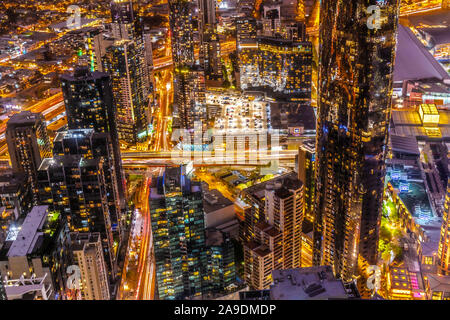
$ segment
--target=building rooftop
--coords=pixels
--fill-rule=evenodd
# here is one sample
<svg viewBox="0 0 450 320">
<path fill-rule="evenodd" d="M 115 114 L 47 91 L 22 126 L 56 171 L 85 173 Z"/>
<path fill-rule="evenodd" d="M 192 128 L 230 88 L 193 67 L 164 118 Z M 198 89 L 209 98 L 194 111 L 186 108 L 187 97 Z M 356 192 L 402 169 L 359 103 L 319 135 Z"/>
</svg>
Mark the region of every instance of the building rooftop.
<svg viewBox="0 0 450 320">
<path fill-rule="evenodd" d="M 203 204 L 204 210 L 206 214 L 225 208 L 225 207 L 234 206 L 234 203 L 222 195 L 219 191 L 215 189 L 207 190 L 203 189 Z"/>
<path fill-rule="evenodd" d="M 271 126 L 276 129 L 286 129 L 290 127 L 303 127 L 307 131 L 312 131 L 316 129 L 316 118 L 313 107 L 307 104 L 295 103 L 286 103 L 279 102 L 275 103 L 270 103 L 270 116 Z"/>
<path fill-rule="evenodd" d="M 277 183 L 283 185 L 292 189 L 297 189 L 301 186 L 302 182 L 298 178 L 297 174 L 295 172 L 292 172 L 282 175 L 270 180 L 257 184 L 243 190 L 247 194 L 261 201 L 264 199 L 265 195 L 266 188 L 273 188 Z"/>
<path fill-rule="evenodd" d="M 394 82 L 400 82 L 406 80 L 435 79 L 442 80 L 450 82 L 450 76 L 425 47 L 409 28 L 399 24 L 398 32 L 397 48 L 394 71 Z"/>
<path fill-rule="evenodd" d="M 450 292 L 450 276 L 442 276 L 429 274 L 427 280 L 431 291 Z"/>
<path fill-rule="evenodd" d="M 271 300 L 317 300 L 344 299 L 359 298 L 359 294 L 355 288 L 346 287 L 342 281 L 335 278 L 332 271 L 331 267 L 327 266 L 313 267 L 272 271 L 273 284 L 271 285 L 270 292 Z"/>
<path fill-rule="evenodd" d="M 7 123 L 7 127 L 14 126 L 14 127 L 29 126 L 35 125 L 35 124 L 43 119 L 42 115 L 39 113 L 31 113 L 33 112 L 26 110 L 28 111 L 23 111 L 19 113 L 12 115 Z"/>
<path fill-rule="evenodd" d="M 392 149 L 393 152 L 406 153 L 408 154 L 420 156 L 420 152 L 418 147 L 418 143 L 415 137 L 407 136 L 400 136 L 391 134 L 390 137 L 390 145 Z"/>
<path fill-rule="evenodd" d="M 44 233 L 37 231 L 41 229 L 46 221 L 46 218 L 48 214 L 48 206 L 35 206 L 27 216 L 23 223 L 16 239 L 12 244 L 9 250 L 7 255 L 8 257 L 25 256 L 32 253 L 36 243 L 38 239 Z"/>
<path fill-rule="evenodd" d="M 87 233 L 71 232 L 70 234 L 71 248 L 74 251 L 78 251 L 83 250 L 86 244 L 89 243 L 96 243 L 100 241 L 100 233 Z"/>
</svg>

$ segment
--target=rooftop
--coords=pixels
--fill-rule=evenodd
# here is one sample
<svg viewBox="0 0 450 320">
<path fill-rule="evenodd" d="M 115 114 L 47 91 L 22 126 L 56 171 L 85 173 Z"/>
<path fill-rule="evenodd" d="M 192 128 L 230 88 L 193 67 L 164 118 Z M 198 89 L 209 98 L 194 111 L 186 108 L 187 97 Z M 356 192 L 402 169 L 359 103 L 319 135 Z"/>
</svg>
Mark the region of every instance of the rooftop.
<svg viewBox="0 0 450 320">
<path fill-rule="evenodd" d="M 210 189 L 212 190 L 204 190 L 203 197 L 203 204 L 204 210 L 206 214 L 225 208 L 225 207 L 234 206 L 234 203 L 228 199 L 223 196 L 219 191 L 215 189 Z"/>
<path fill-rule="evenodd" d="M 335 278 L 332 271 L 331 267 L 327 266 L 313 267 L 272 271 L 273 284 L 270 289 L 271 300 L 320 300 L 357 298 L 360 295 L 346 287 L 342 281 Z"/>
<path fill-rule="evenodd" d="M 22 111 L 22 112 L 12 115 L 7 123 L 7 127 L 13 126 L 17 127 L 22 126 L 31 126 L 35 124 L 43 119 L 42 115 L 39 113 L 33 113 L 30 111 Z"/>
<path fill-rule="evenodd" d="M 9 256 L 7 257 L 25 256 L 32 253 L 35 245 L 38 239 L 43 233 L 38 231 L 42 228 L 46 220 L 48 213 L 48 206 L 35 206 L 27 216 L 23 223 L 16 239 L 12 244 L 7 255 Z"/>
<path fill-rule="evenodd" d="M 434 58 L 431 54 L 409 28 L 399 24 L 398 30 L 397 47 L 394 71 L 394 82 L 400 82 L 406 80 L 434 79 L 450 81 L 450 76 L 438 62 Z"/>
<path fill-rule="evenodd" d="M 429 274 L 427 280 L 431 291 L 450 292 L 450 276 L 442 276 Z"/>
<path fill-rule="evenodd" d="M 418 143 L 415 137 L 407 136 L 399 136 L 394 134 L 390 134 L 390 143 L 392 150 L 392 151 L 397 152 L 410 154 L 420 156 L 420 152 L 418 147 Z"/>
</svg>

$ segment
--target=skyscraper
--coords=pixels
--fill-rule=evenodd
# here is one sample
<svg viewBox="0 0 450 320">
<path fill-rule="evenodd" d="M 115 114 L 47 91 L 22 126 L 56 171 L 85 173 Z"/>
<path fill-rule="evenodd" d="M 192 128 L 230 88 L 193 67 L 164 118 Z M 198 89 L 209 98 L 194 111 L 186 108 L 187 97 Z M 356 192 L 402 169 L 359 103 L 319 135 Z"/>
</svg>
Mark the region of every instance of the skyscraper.
<svg viewBox="0 0 450 320">
<path fill-rule="evenodd" d="M 235 253 L 234 246 L 229 234 L 215 228 L 208 228 L 206 231 L 206 253 L 207 259 L 206 270 L 208 278 L 208 292 L 217 293 L 223 292 L 232 285 L 236 283 L 236 276 Z"/>
<path fill-rule="evenodd" d="M 82 155 L 71 155 L 55 156 L 52 158 L 47 158 L 43 160 L 39 169 L 38 174 L 39 195 L 41 202 L 50 205 L 52 210 L 57 211 L 63 215 L 67 221 L 70 231 L 77 232 L 99 232 L 101 236 L 104 257 L 111 277 L 114 278 L 116 271 L 116 247 L 114 243 L 108 206 L 107 189 L 103 172 L 104 160 L 102 157 L 98 158 L 86 158 Z"/>
<path fill-rule="evenodd" d="M 205 121 L 206 117 L 205 78 L 203 69 L 197 65 L 189 67 L 187 66 L 176 69 L 174 81 L 175 89 L 175 100 L 177 104 L 177 109 L 181 128 L 192 130 L 196 121 L 203 121 L 203 128 L 207 127 Z"/>
<path fill-rule="evenodd" d="M 311 99 L 312 69 L 312 44 L 308 41 L 295 41 L 288 39 L 283 39 L 272 37 L 259 37 L 249 42 L 243 42 L 240 46 L 239 56 L 241 88 L 250 90 L 252 89 L 264 91 L 273 98 L 295 102 L 309 104 Z"/>
<path fill-rule="evenodd" d="M 51 144 L 47 134 L 44 116 L 39 113 L 32 113 L 29 111 L 24 111 L 12 116 L 7 123 L 6 134 L 6 140 L 13 170 L 15 172 L 21 172 L 26 174 L 26 178 L 32 189 L 34 203 L 36 204 L 38 200 L 37 193 L 37 179 L 36 175 L 39 167 L 43 159 L 51 156 Z"/>
<path fill-rule="evenodd" d="M 137 3 L 133 0 L 113 0 L 110 5 L 111 21 L 111 27 L 113 38 L 118 39 L 137 40 L 137 38 L 142 37 L 142 29 L 140 21 L 137 15 L 136 9 Z"/>
<path fill-rule="evenodd" d="M 73 263 L 80 267 L 81 275 L 80 293 L 83 300 L 109 300 L 110 296 L 108 280 L 108 275 L 102 251 L 101 237 L 99 233 L 84 233 L 72 232 L 70 235 L 70 243 L 69 245 L 70 251 L 73 257 Z"/>
<path fill-rule="evenodd" d="M 316 177 L 316 198 L 314 228 L 314 261 L 316 265 L 331 265 L 337 276 L 349 281 L 355 273 L 359 255 L 370 264 L 376 264 L 382 199 L 384 186 L 386 145 L 391 107 L 392 78 L 396 41 L 396 33 L 399 5 L 399 0 L 379 1 L 372 0 L 348 1 L 324 0 L 321 4 L 320 18 L 321 22 L 320 32 L 321 42 L 320 54 L 318 116 L 316 151 L 317 168 Z M 366 9 L 371 5 L 377 5 L 380 9 L 381 16 L 379 28 Z"/>
<path fill-rule="evenodd" d="M 116 108 L 116 117 L 119 139 L 131 144 L 144 141 L 148 134 L 148 78 L 145 72 L 146 66 L 144 62 L 142 48 L 136 42 L 129 40 L 117 40 L 107 50 L 105 61 L 106 70 L 111 74 L 113 95 Z"/>
<path fill-rule="evenodd" d="M 206 279 L 202 279 L 206 274 L 205 228 L 203 206 L 203 197 L 200 182 L 194 182 L 186 171 L 186 166 L 166 168 L 162 176 L 153 179 L 150 191 L 149 200 L 156 269 L 157 290 L 159 299 L 183 299 L 189 297 L 200 296 L 205 290 Z"/>
<path fill-rule="evenodd" d="M 119 141 L 116 121 L 116 112 L 113 99 L 113 94 L 110 77 L 107 73 L 91 72 L 86 68 L 81 67 L 76 69 L 73 75 L 66 74 L 61 77 L 61 83 L 64 99 L 69 129 L 94 129 L 96 132 L 109 134 L 110 138 L 110 144 L 108 144 L 107 153 L 101 155 L 113 161 L 115 183 L 117 190 L 120 209 L 124 213 L 126 204 L 125 193 L 125 179 L 123 175 Z M 106 150 L 104 146 L 101 150 Z"/>
<path fill-rule="evenodd" d="M 315 186 L 315 140 L 308 140 L 303 143 L 299 148 L 298 163 L 298 179 L 304 183 L 304 218 L 312 223 L 314 219 Z"/>
<path fill-rule="evenodd" d="M 194 41 L 193 18 L 194 5 L 191 1 L 185 0 L 169 0 L 169 18 L 172 46 L 172 56 L 175 68 L 186 65 L 192 65 L 195 63 L 194 50 Z"/>
<path fill-rule="evenodd" d="M 172 55 L 174 63 L 174 103 L 178 116 L 179 122 L 179 126 L 184 129 L 193 130 L 195 121 L 204 121 L 206 118 L 205 91 L 205 77 L 203 67 L 199 66 L 199 61 L 196 61 L 194 53 L 195 43 L 194 37 L 193 22 L 194 6 L 192 2 L 185 0 L 171 0 L 169 3 L 169 20 L 171 33 L 172 51 Z"/>
<path fill-rule="evenodd" d="M 244 279 L 254 289 L 258 290 L 267 289 L 272 282 L 271 274 L 273 270 L 296 268 L 301 267 L 301 252 L 303 213 L 303 183 L 297 179 L 296 173 L 291 173 L 251 187 L 246 190 L 247 196 L 242 200 L 255 209 L 246 214 L 244 228 L 248 240 L 244 241 Z M 247 217 L 248 213 L 253 217 Z"/>
<path fill-rule="evenodd" d="M 87 159 L 103 158 L 103 174 L 105 179 L 105 183 L 107 199 L 107 203 L 113 229 L 116 240 L 121 241 L 123 228 L 125 222 L 124 211 L 121 204 L 125 199 L 120 200 L 118 184 L 121 180 L 117 178 L 117 172 L 115 167 L 114 147 L 108 133 L 96 132 L 92 129 L 77 129 L 58 133 L 54 140 L 53 156 L 76 155 L 80 155 Z"/>
</svg>

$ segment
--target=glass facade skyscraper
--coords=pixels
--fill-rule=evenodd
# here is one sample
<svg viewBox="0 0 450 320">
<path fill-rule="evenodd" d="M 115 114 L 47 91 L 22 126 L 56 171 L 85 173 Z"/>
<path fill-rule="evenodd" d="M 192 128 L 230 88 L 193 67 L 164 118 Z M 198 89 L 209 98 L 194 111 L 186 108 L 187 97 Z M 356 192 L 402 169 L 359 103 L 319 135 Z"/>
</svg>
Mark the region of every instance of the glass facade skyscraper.
<svg viewBox="0 0 450 320">
<path fill-rule="evenodd" d="M 359 255 L 370 264 L 376 264 L 385 171 L 385 160 L 391 105 L 393 66 L 394 62 L 399 4 L 398 0 L 379 1 L 371 0 L 348 1 L 322 0 L 321 7 L 319 82 L 318 117 L 316 151 L 317 159 L 315 220 L 314 218 L 314 264 L 331 265 L 337 276 L 347 280 L 351 279 L 355 274 Z M 366 11 L 370 5 L 377 5 L 380 10 L 380 28 L 373 24 L 373 17 Z"/>
<path fill-rule="evenodd" d="M 205 90 L 205 73 L 203 68 L 199 66 L 199 61 L 197 61 L 194 55 L 196 44 L 194 37 L 194 32 L 193 21 L 199 17 L 194 17 L 195 7 L 191 1 L 183 0 L 170 0 L 169 5 L 170 11 L 169 18 L 172 47 L 172 57 L 174 65 L 174 102 L 178 115 L 179 123 L 179 127 L 190 130 L 194 130 L 194 122 L 199 121 L 205 122 L 206 117 Z"/>
<path fill-rule="evenodd" d="M 92 129 L 96 132 L 108 134 L 109 138 L 104 139 L 110 141 L 108 145 L 102 146 L 102 150 L 108 150 L 102 156 L 106 157 L 113 162 L 114 170 L 114 181 L 110 184 L 115 184 L 120 210 L 124 213 L 126 207 L 125 190 L 125 179 L 123 175 L 122 165 L 116 120 L 116 111 L 114 106 L 113 95 L 110 78 L 108 74 L 99 72 L 91 72 L 86 68 L 76 68 L 74 75 L 66 74 L 61 77 L 61 81 L 69 130 L 82 129 Z M 109 192 L 110 197 L 116 197 L 113 192 Z M 80 136 L 83 136 L 85 131 L 80 131 Z M 120 216 L 120 211 L 117 216 Z"/>
<path fill-rule="evenodd" d="M 156 269 L 157 291 L 160 300 L 173 299 L 182 299 L 202 295 L 207 281 L 203 278 L 206 274 L 205 226 L 204 222 L 203 197 L 200 182 L 192 181 L 190 175 L 185 173 L 186 166 L 166 168 L 164 174 L 153 179 L 149 197 L 152 230 Z"/>
<path fill-rule="evenodd" d="M 148 133 L 148 112 L 147 108 L 148 98 L 148 90 L 146 73 L 145 72 L 146 66 L 138 44 L 130 40 L 118 40 L 111 46 L 107 50 L 105 62 L 106 68 L 111 75 L 114 100 L 116 107 L 116 117 L 119 139 L 131 144 L 136 144 L 136 142 L 144 141 Z"/>
</svg>

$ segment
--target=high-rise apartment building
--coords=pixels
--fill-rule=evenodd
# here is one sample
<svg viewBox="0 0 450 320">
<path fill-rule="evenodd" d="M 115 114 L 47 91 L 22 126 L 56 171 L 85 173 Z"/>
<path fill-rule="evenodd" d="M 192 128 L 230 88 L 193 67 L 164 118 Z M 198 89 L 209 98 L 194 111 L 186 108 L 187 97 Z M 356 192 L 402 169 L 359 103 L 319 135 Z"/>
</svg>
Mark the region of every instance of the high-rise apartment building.
<svg viewBox="0 0 450 320">
<path fill-rule="evenodd" d="M 243 197 L 243 201 L 256 209 L 248 213 L 254 216 L 246 218 L 243 228 L 248 230 L 244 233 L 249 240 L 244 242 L 244 277 L 249 286 L 257 290 L 267 289 L 272 282 L 271 274 L 273 270 L 296 268 L 301 267 L 301 256 L 303 209 L 303 184 L 294 172 L 254 186 L 245 191 L 248 197 Z"/>
<path fill-rule="evenodd" d="M 122 230 L 125 223 L 124 210 L 120 203 L 125 201 L 120 198 L 118 185 L 121 181 L 117 176 L 114 154 L 114 147 L 110 138 L 109 134 L 101 132 L 96 132 L 92 129 L 78 129 L 74 130 L 70 130 L 58 133 L 53 142 L 53 157 L 68 155 L 79 155 L 86 159 L 103 158 L 103 175 L 105 179 L 105 183 L 107 198 L 107 203 L 112 226 L 116 240 L 122 241 Z"/>
<path fill-rule="evenodd" d="M 314 252 L 316 265 L 331 265 L 337 276 L 350 281 L 355 274 L 359 256 L 370 264 L 376 264 L 382 201 L 384 184 L 386 147 L 391 107 L 392 81 L 399 4 L 398 0 L 382 1 L 337 1 L 327 0 L 321 2 L 321 12 L 319 80 L 318 116 L 316 154 L 317 168 L 316 177 L 316 196 L 314 226 Z M 380 9 L 381 18 L 378 25 L 374 24 L 366 10 L 369 5 L 377 5 Z"/>
<path fill-rule="evenodd" d="M 207 285 L 207 291 L 213 293 L 220 293 L 224 292 L 236 283 L 236 276 L 235 253 L 234 246 L 229 234 L 215 228 L 208 228 L 206 231 L 206 257 L 207 255 L 206 273 L 208 278 Z"/>
<path fill-rule="evenodd" d="M 25 173 L 28 182 L 31 186 L 33 197 L 34 204 L 38 203 L 37 191 L 37 171 L 43 159 L 51 156 L 51 144 L 46 130 L 45 119 L 40 113 L 32 113 L 29 111 L 24 111 L 14 115 L 8 120 L 6 130 L 6 140 L 11 161 L 12 168 L 14 172 L 20 172 Z"/>
<path fill-rule="evenodd" d="M 137 2 L 134 0 L 113 0 L 110 5 L 111 21 L 111 25 L 112 35 L 115 39 L 119 39 L 136 40 L 140 37 L 142 37 L 142 26 L 139 18 L 137 14 Z"/>
<path fill-rule="evenodd" d="M 52 210 L 59 212 L 66 218 L 70 231 L 75 232 L 99 232 L 102 239 L 103 254 L 111 276 L 114 277 L 116 270 L 116 253 L 117 247 L 114 243 L 110 216 L 108 206 L 108 200 L 106 180 L 104 174 L 105 161 L 103 157 L 90 158 L 79 154 L 69 154 L 71 155 L 56 156 L 44 159 L 38 171 L 39 196 L 42 203 L 50 205 Z"/>
<path fill-rule="evenodd" d="M 175 100 L 177 107 L 177 111 L 181 128 L 193 130 L 195 122 L 202 121 L 204 129 L 206 126 L 206 112 L 205 81 L 205 77 L 203 69 L 197 65 L 190 67 L 182 67 L 175 70 L 175 78 L 174 83 L 175 89 Z"/>
<path fill-rule="evenodd" d="M 174 65 L 174 103 L 179 125 L 183 129 L 194 130 L 194 122 L 199 121 L 205 122 L 206 116 L 205 91 L 205 76 L 204 69 L 196 59 L 194 53 L 196 45 L 194 34 L 193 21 L 198 17 L 194 17 L 195 7 L 192 2 L 185 0 L 171 0 L 169 3 L 169 19 L 171 35 L 172 54 Z"/>
<path fill-rule="evenodd" d="M 61 83 L 64 99 L 68 124 L 68 129 L 92 129 L 96 132 L 108 134 L 109 143 L 100 149 L 106 152 L 100 155 L 113 161 L 113 168 L 109 169 L 114 175 L 115 182 L 111 182 L 118 191 L 108 192 L 112 197 L 117 192 L 117 199 L 119 202 L 120 211 L 124 212 L 126 207 L 125 190 L 125 179 L 123 175 L 119 141 L 116 121 L 116 111 L 113 99 L 113 93 L 109 74 L 97 72 L 91 72 L 86 68 L 81 67 L 76 69 L 73 75 L 68 74 L 61 76 Z M 80 131 L 80 137 L 85 135 Z"/>
<path fill-rule="evenodd" d="M 271 37 L 257 37 L 256 43 L 243 43 L 240 47 L 240 81 L 242 89 L 256 89 L 265 91 L 274 98 L 284 100 L 301 103 L 309 103 L 311 98 L 312 70 L 312 45 L 309 41 L 301 42 Z"/>
<path fill-rule="evenodd" d="M 304 218 L 312 223 L 314 220 L 314 213 L 315 191 L 315 140 L 308 140 L 303 143 L 299 148 L 298 161 L 297 167 L 298 177 L 304 184 Z"/>
<path fill-rule="evenodd" d="M 73 259 L 73 263 L 79 267 L 81 272 L 80 287 L 80 295 L 82 300 L 110 300 L 110 295 L 108 279 L 108 274 L 102 251 L 101 237 L 99 233 L 84 233 L 72 232 L 70 235 L 70 242 L 69 247 Z"/>
<path fill-rule="evenodd" d="M 202 190 L 200 182 L 194 182 L 186 171 L 186 166 L 176 167 L 166 168 L 164 174 L 153 179 L 150 191 L 149 200 L 156 270 L 157 295 L 161 300 L 172 299 L 181 299 L 201 296 L 205 290 L 205 285 L 207 281 L 205 270 L 206 261 L 205 240 L 205 231 Z"/>
<path fill-rule="evenodd" d="M 195 64 L 194 49 L 195 44 L 194 39 L 193 20 L 194 6 L 192 2 L 187 0 L 171 0 L 169 3 L 169 19 L 171 35 L 172 57 L 175 68 L 187 65 L 191 65 Z"/>
<path fill-rule="evenodd" d="M 38 298 L 46 300 L 55 300 L 62 299 L 66 285 L 65 279 L 67 264 L 64 241 L 68 234 L 64 217 L 59 212 L 52 212 L 46 204 L 41 206 L 34 206 L 23 221 L 17 234 L 8 238 L 5 242 L 0 245 L 0 273 L 9 280 L 13 280 L 13 284 L 8 288 L 8 299 L 12 300 L 21 299 L 27 293 Z M 16 279 L 22 278 L 21 285 Z M 37 279 L 36 283 L 33 279 Z"/>
<path fill-rule="evenodd" d="M 111 76 L 113 96 L 116 108 L 116 120 L 119 139 L 133 145 L 139 142 L 144 141 L 148 134 L 148 77 L 145 71 L 147 69 L 145 63 L 142 49 L 138 43 L 130 40 L 116 40 L 114 44 L 107 48 L 105 60 L 105 69 L 109 72 Z"/>
</svg>

